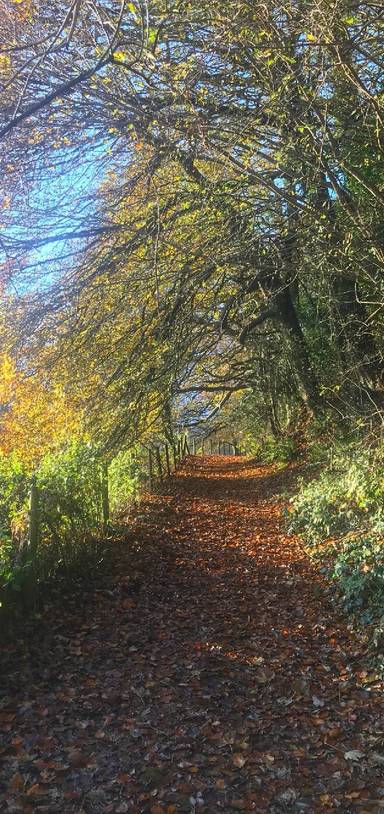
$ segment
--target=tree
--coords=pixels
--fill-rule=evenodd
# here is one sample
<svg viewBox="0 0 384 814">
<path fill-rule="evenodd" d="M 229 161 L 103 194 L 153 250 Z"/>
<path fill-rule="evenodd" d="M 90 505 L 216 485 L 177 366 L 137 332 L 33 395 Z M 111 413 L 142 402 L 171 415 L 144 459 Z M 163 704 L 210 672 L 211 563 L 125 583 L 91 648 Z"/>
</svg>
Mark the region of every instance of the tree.
<svg viewBox="0 0 384 814">
<path fill-rule="evenodd" d="M 134 4 L 97 3 L 90 23 L 85 2 L 19 23 L 18 48 L 6 53 L 9 82 L 5 91 L 7 122 L 0 133 L 8 159 L 26 183 L 37 176 L 43 185 L 52 163 L 65 175 L 73 161 L 88 163 L 95 155 L 105 169 L 103 183 L 95 192 L 95 207 L 69 218 L 67 201 L 55 225 L 51 212 L 37 237 L 31 226 L 42 220 L 29 209 L 31 228 L 27 239 L 12 227 L 3 243 L 13 272 L 15 254 L 30 252 L 23 264 L 32 265 L 38 248 L 70 242 L 62 266 L 69 269 L 58 284 L 28 298 L 26 323 L 39 333 L 72 378 L 76 359 L 85 400 L 97 425 L 107 426 L 110 439 L 139 432 L 182 392 L 231 393 L 243 388 L 267 387 L 270 418 L 278 432 L 277 401 L 288 398 L 314 413 L 329 408 L 343 411 L 382 410 L 382 365 L 381 329 L 383 249 L 380 233 L 382 221 L 382 99 L 380 95 L 383 67 L 381 10 L 369 3 L 341 3 L 330 11 L 328 2 L 287 4 L 211 3 L 150 3 L 146 14 Z M 285 361 L 277 378 L 268 374 L 282 354 Z M 70 265 L 73 252 L 82 258 Z"/>
<path fill-rule="evenodd" d="M 62 388 L 45 385 L 30 372 L 18 370 L 15 360 L 4 353 L 0 358 L 0 454 L 4 456 L 13 454 L 22 462 L 26 470 L 33 470 L 46 453 L 56 450 L 71 436 L 81 435 L 81 423 L 79 417 L 73 409 Z"/>
</svg>

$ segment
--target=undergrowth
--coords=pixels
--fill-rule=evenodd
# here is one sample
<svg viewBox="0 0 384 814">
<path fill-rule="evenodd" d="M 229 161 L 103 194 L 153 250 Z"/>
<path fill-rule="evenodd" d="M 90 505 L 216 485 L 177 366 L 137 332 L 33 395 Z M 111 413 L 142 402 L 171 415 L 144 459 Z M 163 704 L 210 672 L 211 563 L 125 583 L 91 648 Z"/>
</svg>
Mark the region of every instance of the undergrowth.
<svg viewBox="0 0 384 814">
<path fill-rule="evenodd" d="M 283 464 L 288 463 L 296 458 L 298 453 L 298 446 L 293 437 L 289 436 L 277 438 L 273 436 L 269 436 L 263 443 L 259 451 L 259 456 L 262 461 L 266 463 L 279 463 Z"/>
<path fill-rule="evenodd" d="M 31 485 L 31 474 L 15 456 L 0 456 L 0 622 L 24 612 L 29 607 L 34 605 L 51 583 L 70 584 L 82 579 L 91 578 L 100 567 L 104 567 L 109 548 L 104 541 L 106 530 L 103 524 L 101 478 L 101 464 L 97 449 L 85 442 L 72 442 L 59 452 L 45 455 L 34 475 L 39 495 L 39 538 L 36 551 L 32 552 L 29 545 L 29 497 Z M 113 520 L 135 500 L 144 478 L 145 456 L 137 450 L 119 453 L 109 466 L 109 492 L 112 522 L 107 532 L 113 531 Z"/>
<path fill-rule="evenodd" d="M 384 621 L 384 447 L 372 449 L 361 443 L 354 442 L 333 447 L 319 473 L 309 482 L 302 481 L 297 495 L 291 499 L 288 511 L 289 531 L 302 539 L 308 552 L 318 561 L 337 587 L 346 611 L 357 615 L 360 621 L 373 626 L 378 634 Z"/>
<path fill-rule="evenodd" d="M 277 463 L 283 465 L 293 460 L 297 457 L 299 450 L 296 440 L 291 436 L 287 435 L 275 436 L 271 434 L 266 434 L 262 439 L 256 438 L 249 433 L 244 436 L 243 440 L 248 454 L 265 463 Z"/>
</svg>

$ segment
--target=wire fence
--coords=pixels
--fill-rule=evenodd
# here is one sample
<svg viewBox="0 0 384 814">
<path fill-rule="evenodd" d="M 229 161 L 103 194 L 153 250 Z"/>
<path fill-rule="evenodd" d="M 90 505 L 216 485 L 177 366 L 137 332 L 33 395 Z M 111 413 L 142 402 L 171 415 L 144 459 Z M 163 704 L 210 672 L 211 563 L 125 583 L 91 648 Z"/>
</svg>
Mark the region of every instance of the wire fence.
<svg viewBox="0 0 384 814">
<path fill-rule="evenodd" d="M 189 455 L 202 455 L 235 456 L 241 454 L 240 448 L 234 443 L 229 441 L 201 436 L 182 434 L 172 442 L 168 441 L 141 446 L 140 453 L 136 452 L 132 454 L 131 467 L 135 469 L 136 485 L 132 494 L 134 502 L 143 493 L 152 491 L 167 478 L 171 476 Z M 41 537 L 41 508 L 44 503 L 44 497 L 43 490 L 37 486 L 36 479 L 32 478 L 30 491 L 29 508 L 29 524 L 28 544 L 31 553 L 35 551 Z M 104 528 L 108 527 L 112 513 L 111 506 L 110 471 L 111 465 L 103 460 L 100 465 L 100 473 L 99 490 L 96 490 L 96 499 L 99 503 L 100 518 Z"/>
<path fill-rule="evenodd" d="M 17 471 L 12 475 L 0 473 L 0 615 L 4 620 L 8 608 L 13 608 L 17 599 L 31 607 L 40 587 L 57 575 L 78 573 L 83 566 L 88 573 L 91 553 L 96 566 L 99 558 L 98 546 L 126 520 L 126 515 L 146 494 L 158 491 L 166 480 L 192 456 L 235 456 L 243 453 L 233 442 L 204 435 L 179 433 L 170 440 L 158 438 L 144 444 L 138 443 L 129 450 L 122 451 L 110 460 L 102 459 L 98 451 L 86 445 L 53 458 L 48 468 L 40 467 L 33 476 Z"/>
</svg>

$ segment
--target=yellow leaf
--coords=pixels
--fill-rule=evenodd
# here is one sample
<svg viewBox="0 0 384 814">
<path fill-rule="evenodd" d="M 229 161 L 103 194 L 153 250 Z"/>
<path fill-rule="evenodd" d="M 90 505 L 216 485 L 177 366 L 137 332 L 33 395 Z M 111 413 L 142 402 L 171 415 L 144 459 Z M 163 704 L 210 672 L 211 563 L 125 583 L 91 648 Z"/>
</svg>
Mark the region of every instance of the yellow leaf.
<svg viewBox="0 0 384 814">
<path fill-rule="evenodd" d="M 10 67 L 11 65 L 11 61 L 9 55 L 0 53 L 0 73 L 7 71 Z"/>
</svg>

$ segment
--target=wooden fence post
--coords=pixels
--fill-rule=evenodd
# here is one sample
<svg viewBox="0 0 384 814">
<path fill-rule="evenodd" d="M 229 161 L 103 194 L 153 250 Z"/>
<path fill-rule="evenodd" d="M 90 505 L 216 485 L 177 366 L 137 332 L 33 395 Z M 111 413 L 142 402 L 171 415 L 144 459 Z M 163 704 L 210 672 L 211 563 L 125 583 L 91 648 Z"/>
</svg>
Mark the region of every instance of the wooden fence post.
<svg viewBox="0 0 384 814">
<path fill-rule="evenodd" d="M 181 441 L 182 440 L 178 439 L 177 448 L 177 453 L 178 461 L 180 464 L 181 460 Z"/>
<path fill-rule="evenodd" d="M 109 494 L 108 473 L 108 465 L 107 461 L 102 463 L 101 480 L 101 491 L 102 511 L 103 525 L 107 526 L 109 522 L 110 516 Z"/>
<path fill-rule="evenodd" d="M 170 461 L 169 454 L 169 450 L 168 443 L 166 443 L 165 445 L 165 449 L 166 465 L 168 478 L 170 476 L 171 472 Z"/>
<path fill-rule="evenodd" d="M 34 475 L 31 482 L 29 505 L 28 545 L 24 550 L 23 555 L 30 564 L 30 569 L 27 575 L 23 588 L 23 600 L 26 608 L 30 608 L 34 606 L 37 580 L 37 560 L 37 552 L 40 536 L 40 529 L 39 492 Z"/>
<path fill-rule="evenodd" d="M 36 482 L 36 477 L 32 478 L 30 493 L 29 516 L 29 536 L 28 540 L 31 559 L 33 560 L 35 556 L 39 541 L 40 532 L 39 523 L 40 518 L 39 515 L 39 491 Z"/>
<path fill-rule="evenodd" d="M 176 446 L 174 443 L 172 446 L 173 459 L 174 463 L 174 468 L 176 471 L 177 467 L 177 455 Z"/>
<path fill-rule="evenodd" d="M 161 459 L 160 450 L 159 446 L 156 446 L 155 452 L 156 456 L 157 465 L 158 473 L 160 481 L 164 480 L 163 479 L 163 471 Z"/>
</svg>

